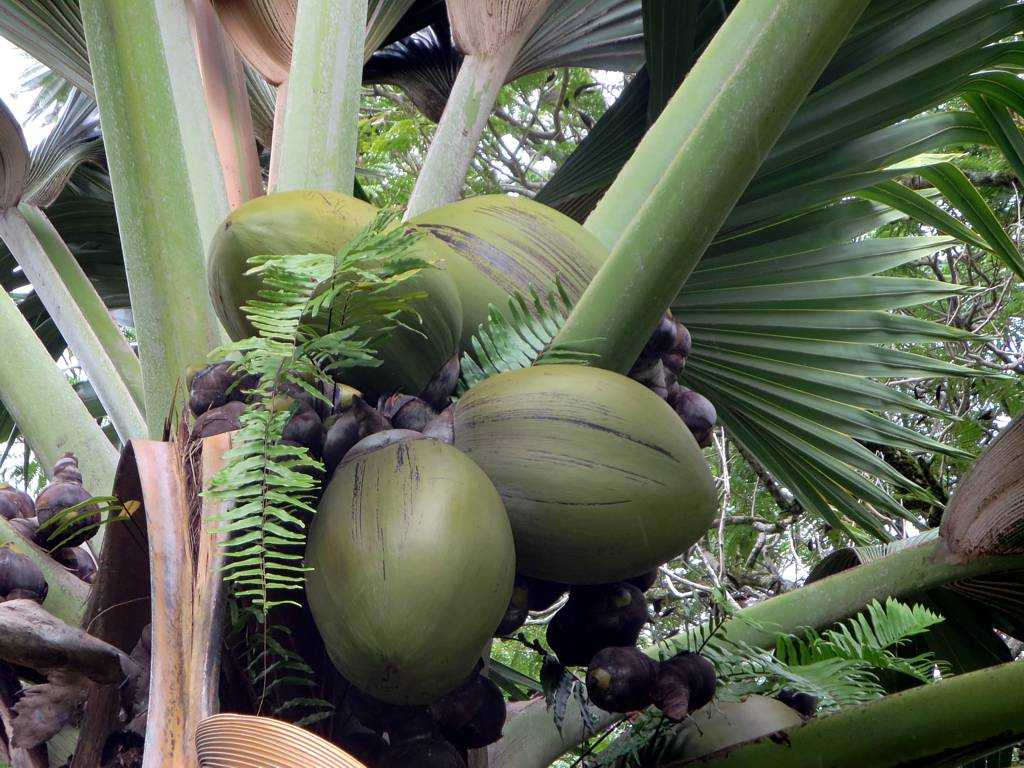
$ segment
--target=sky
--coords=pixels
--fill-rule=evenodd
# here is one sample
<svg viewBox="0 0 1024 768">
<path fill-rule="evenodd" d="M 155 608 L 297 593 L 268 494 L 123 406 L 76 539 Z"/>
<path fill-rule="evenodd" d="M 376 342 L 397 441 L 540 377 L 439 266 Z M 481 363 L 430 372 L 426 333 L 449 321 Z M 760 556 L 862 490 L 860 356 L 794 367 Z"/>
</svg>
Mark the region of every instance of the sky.
<svg viewBox="0 0 1024 768">
<path fill-rule="evenodd" d="M 33 147 L 47 132 L 46 126 L 40 125 L 38 121 L 26 125 L 25 116 L 32 101 L 32 93 L 21 93 L 20 82 L 22 73 L 35 61 L 5 39 L 0 37 L 0 97 L 22 125 L 28 147 Z"/>
</svg>

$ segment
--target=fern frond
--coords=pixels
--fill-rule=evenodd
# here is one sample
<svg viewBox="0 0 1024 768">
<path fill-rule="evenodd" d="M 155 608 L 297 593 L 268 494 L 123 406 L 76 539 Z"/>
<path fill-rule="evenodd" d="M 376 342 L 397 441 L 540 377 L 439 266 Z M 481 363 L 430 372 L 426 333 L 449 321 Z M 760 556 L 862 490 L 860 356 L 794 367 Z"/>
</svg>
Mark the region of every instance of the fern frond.
<svg viewBox="0 0 1024 768">
<path fill-rule="evenodd" d="M 262 619 L 276 606 L 299 603 L 289 596 L 302 591 L 306 567 L 302 561 L 307 521 L 315 514 L 315 502 L 322 465 L 303 448 L 282 444 L 283 433 L 297 406 L 292 399 L 281 396 L 294 387 L 331 406 L 323 390 L 343 368 L 376 363 L 373 339 L 357 338 L 360 325 L 372 319 L 381 334 L 401 323 L 409 302 L 419 298 L 418 294 L 397 295 L 390 289 L 431 265 L 409 254 L 419 234 L 392 226 L 393 214 L 382 214 L 339 253 L 252 257 L 247 274 L 260 276 L 260 296 L 242 308 L 258 335 L 221 347 L 213 355 L 236 360 L 234 368 L 258 381 L 250 393 L 252 403 L 241 416 L 241 427 L 226 458 L 226 466 L 211 482 L 210 496 L 233 503 L 217 522 L 227 535 L 225 578 L 232 586 L 234 596 L 247 602 Z"/>
<path fill-rule="evenodd" d="M 505 314 L 493 305 L 489 308 L 488 320 L 480 326 L 470 341 L 470 348 L 462 356 L 460 391 L 465 391 L 491 376 L 540 364 L 564 363 L 585 365 L 594 355 L 576 351 L 567 345 L 551 345 L 555 337 L 564 325 L 572 309 L 572 302 L 560 281 L 556 278 L 554 289 L 543 297 L 531 285 L 528 297 L 516 292 L 510 296 Z"/>
</svg>

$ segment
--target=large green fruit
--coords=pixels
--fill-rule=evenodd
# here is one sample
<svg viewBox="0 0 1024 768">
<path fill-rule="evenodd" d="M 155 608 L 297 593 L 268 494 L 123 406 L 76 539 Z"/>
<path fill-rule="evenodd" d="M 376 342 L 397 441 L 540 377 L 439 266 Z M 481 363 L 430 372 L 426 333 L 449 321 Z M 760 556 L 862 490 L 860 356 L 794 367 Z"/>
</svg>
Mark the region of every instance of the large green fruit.
<svg viewBox="0 0 1024 768">
<path fill-rule="evenodd" d="M 431 234 L 424 242 L 443 263 L 457 286 L 463 309 L 463 343 L 464 347 L 487 317 L 489 304 L 505 310 L 510 292 L 527 295 L 531 286 L 543 295 L 552 291 L 557 277 L 571 298 L 577 300 L 607 257 L 607 250 L 596 238 L 576 222 L 553 209 L 525 198 L 491 195 L 467 199 L 431 210 L 408 222 L 424 229 Z"/>
<path fill-rule="evenodd" d="M 391 704 L 426 705 L 466 680 L 506 610 L 513 589 L 515 554 L 509 522 L 497 491 L 481 469 L 452 446 L 427 439 L 405 441 L 362 455 L 342 465 L 331 480 L 310 531 L 306 560 L 314 570 L 307 575 L 308 602 L 334 665 L 360 689 Z"/>
<path fill-rule="evenodd" d="M 257 297 L 262 283 L 258 276 L 246 276 L 249 258 L 259 255 L 285 255 L 315 253 L 335 254 L 375 219 L 377 208 L 347 195 L 326 191 L 290 191 L 254 198 L 232 212 L 213 239 L 208 266 L 210 295 L 217 313 L 229 335 L 236 340 L 256 333 L 240 308 Z M 400 390 L 415 395 L 457 350 L 462 323 L 461 307 L 454 283 L 442 270 L 430 268 L 394 288 L 403 295 L 422 293 L 426 296 L 409 301 L 418 319 L 411 312 L 401 319 L 416 330 L 398 328 L 379 337 L 373 345 L 383 365 L 347 370 L 345 381 L 375 394 Z M 361 327 L 360 339 L 377 335 L 378 327 Z"/>
<path fill-rule="evenodd" d="M 486 472 L 502 496 L 512 524 L 520 572 L 531 577 L 572 584 L 598 584 L 627 579 L 650 570 L 685 551 L 709 528 L 715 516 L 716 492 L 710 470 L 692 435 L 664 401 L 640 384 L 619 374 L 584 366 L 545 365 L 493 376 L 467 392 L 454 408 L 454 443 Z"/>
</svg>

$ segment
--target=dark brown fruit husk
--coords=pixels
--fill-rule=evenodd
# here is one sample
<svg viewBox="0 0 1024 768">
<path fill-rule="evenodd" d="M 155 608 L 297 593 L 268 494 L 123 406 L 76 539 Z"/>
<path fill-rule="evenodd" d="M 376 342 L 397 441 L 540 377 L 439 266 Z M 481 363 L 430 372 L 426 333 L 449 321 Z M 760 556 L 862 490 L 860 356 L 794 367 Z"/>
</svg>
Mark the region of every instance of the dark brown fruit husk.
<svg viewBox="0 0 1024 768">
<path fill-rule="evenodd" d="M 56 461 L 53 467 L 53 477 L 58 479 L 82 483 L 82 478 L 77 459 L 71 454 L 66 454 Z"/>
<path fill-rule="evenodd" d="M 668 374 L 670 379 L 675 379 L 682 371 L 685 367 L 687 358 L 675 351 L 663 354 L 660 359 Z"/>
<path fill-rule="evenodd" d="M 53 482 L 43 489 L 35 501 L 40 530 L 36 534 L 36 542 L 48 550 L 58 545 L 69 547 L 77 546 L 92 538 L 96 531 L 95 526 L 100 523 L 100 513 L 92 507 L 80 509 L 71 515 L 76 519 L 70 526 L 64 527 L 64 521 L 53 519 L 66 510 L 90 499 L 91 495 L 81 483 L 76 461 L 68 461 L 71 457 L 66 457 L 57 464 L 59 471 L 55 471 Z"/>
<path fill-rule="evenodd" d="M 324 428 L 322 420 L 315 411 L 301 407 L 290 419 L 282 432 L 282 443 L 289 445 L 307 448 L 313 457 L 319 458 L 323 449 L 324 439 Z"/>
<path fill-rule="evenodd" d="M 524 576 L 523 578 L 526 583 L 528 592 L 528 610 L 532 612 L 544 611 L 552 607 L 569 589 L 567 585 Z"/>
<path fill-rule="evenodd" d="M 349 733 L 339 739 L 339 744 L 343 750 L 360 762 L 367 766 L 376 766 L 387 749 L 387 745 L 379 735 L 369 730 L 360 730 Z"/>
<path fill-rule="evenodd" d="M 28 541 L 34 541 L 38 530 L 39 524 L 37 518 L 32 517 L 30 518 L 15 518 L 9 521 L 11 528 Z"/>
<path fill-rule="evenodd" d="M 547 642 L 564 666 L 586 666 L 599 651 L 608 647 L 624 647 L 636 644 L 640 632 L 648 618 L 646 603 L 642 591 L 627 582 L 607 585 L 573 588 L 565 606 L 556 613 L 548 627 Z"/>
<path fill-rule="evenodd" d="M 239 380 L 238 376 L 231 371 L 231 362 L 224 361 L 207 366 L 194 375 L 190 383 L 189 390 L 189 407 L 192 413 L 197 417 L 212 409 L 225 405 L 228 401 L 233 399 L 232 394 Z"/>
<path fill-rule="evenodd" d="M 196 419 L 190 435 L 191 439 L 196 440 L 238 430 L 241 426 L 240 419 L 246 408 L 245 404 L 239 401 L 231 401 L 222 406 L 214 408 L 204 413 Z"/>
<path fill-rule="evenodd" d="M 666 389 L 670 383 L 667 371 L 659 358 L 641 358 L 630 371 L 629 377 L 649 388 L 653 389 L 657 388 Z"/>
<path fill-rule="evenodd" d="M 658 581 L 659 573 L 656 569 L 627 580 L 627 583 L 631 584 L 639 589 L 643 592 L 646 592 L 654 586 Z"/>
<path fill-rule="evenodd" d="M 41 604 L 45 600 L 48 590 L 48 585 L 40 567 L 28 557 L 7 548 L 0 548 L 0 601 L 5 601 L 17 599 L 29 599 Z"/>
<path fill-rule="evenodd" d="M 707 398 L 692 390 L 682 388 L 670 391 L 669 402 L 694 436 L 701 448 L 708 447 L 711 443 L 714 427 L 717 421 L 717 413 L 713 405 Z"/>
<path fill-rule="evenodd" d="M 466 768 L 466 764 L 458 750 L 448 742 L 441 739 L 421 739 L 389 748 L 385 753 L 377 768 Z"/>
<path fill-rule="evenodd" d="M 95 578 L 97 570 L 96 562 L 88 552 L 82 547 L 65 547 L 57 550 L 52 554 L 53 558 L 83 581 L 91 584 Z"/>
<path fill-rule="evenodd" d="M 677 329 L 676 342 L 671 351 L 681 355 L 684 359 L 689 357 L 692 351 L 693 344 L 692 337 L 688 329 L 680 322 L 676 320 Z"/>
<path fill-rule="evenodd" d="M 452 356 L 430 380 L 419 396 L 423 400 L 436 410 L 442 410 L 450 405 L 450 399 L 458 384 L 460 373 L 460 359 L 458 354 Z"/>
<path fill-rule="evenodd" d="M 697 710 L 709 703 L 714 696 L 717 685 L 717 678 L 714 666 L 706 658 L 690 651 L 684 651 L 660 664 L 654 685 L 651 691 L 653 702 L 670 721 L 679 722 L 689 713 Z"/>
<path fill-rule="evenodd" d="M 678 325 L 671 312 L 667 311 L 662 317 L 646 345 L 643 354 L 652 356 L 656 356 L 668 352 L 674 348 L 678 339 Z"/>
<path fill-rule="evenodd" d="M 813 695 L 788 689 L 781 689 L 775 698 L 797 712 L 802 716 L 806 718 L 812 717 L 816 714 L 819 703 L 819 699 Z"/>
<path fill-rule="evenodd" d="M 513 591 L 506 613 L 494 633 L 494 637 L 506 637 L 520 629 L 525 623 L 528 616 L 528 602 L 529 598 L 527 583 L 523 577 L 516 575 Z"/>
<path fill-rule="evenodd" d="M 437 415 L 433 408 L 425 401 L 416 397 L 401 394 L 397 394 L 389 397 L 378 404 L 378 409 L 384 417 L 388 419 L 396 429 L 404 429 L 422 432 L 430 421 Z"/>
<path fill-rule="evenodd" d="M 381 735 L 387 735 L 388 742 L 393 745 L 401 742 L 434 737 L 439 735 L 438 726 L 427 707 L 391 705 L 367 694 L 350 684 L 345 696 L 345 701 L 349 709 L 362 725 Z"/>
<path fill-rule="evenodd" d="M 333 473 L 347 453 L 359 442 L 369 436 L 392 428 L 391 424 L 377 409 L 373 408 L 360 398 L 355 396 L 350 407 L 336 418 L 327 430 L 323 448 L 323 460 L 328 476 Z"/>
<path fill-rule="evenodd" d="M 18 511 L 18 516 L 25 518 L 35 517 L 35 509 L 34 500 L 25 492 L 10 486 L 5 485 L 0 487 L 0 497 L 14 504 Z"/>
<path fill-rule="evenodd" d="M 436 416 L 427 424 L 423 430 L 424 436 L 443 442 L 450 445 L 454 443 L 454 415 L 455 411 L 454 406 L 450 406 Z"/>
<path fill-rule="evenodd" d="M 469 681 L 440 699 L 429 708 L 444 737 L 455 746 L 464 749 L 479 749 L 500 740 L 506 717 L 506 705 L 501 690 L 494 682 L 476 673 Z"/>
<path fill-rule="evenodd" d="M 22 519 L 20 511 L 16 503 L 11 499 L 4 495 L 0 495 L 0 517 L 7 520 Z"/>
<path fill-rule="evenodd" d="M 659 670 L 659 664 L 634 646 L 605 648 L 596 654 L 590 662 L 586 678 L 588 696 L 595 705 L 608 712 L 625 713 L 641 710 L 652 704 L 652 689 Z"/>
</svg>

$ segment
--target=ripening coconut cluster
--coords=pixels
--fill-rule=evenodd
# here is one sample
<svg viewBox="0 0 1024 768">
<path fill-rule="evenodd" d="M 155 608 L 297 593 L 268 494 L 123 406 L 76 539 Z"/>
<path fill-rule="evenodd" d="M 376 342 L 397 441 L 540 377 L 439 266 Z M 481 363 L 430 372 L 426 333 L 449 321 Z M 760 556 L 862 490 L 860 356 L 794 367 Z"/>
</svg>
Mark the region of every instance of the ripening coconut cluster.
<svg viewBox="0 0 1024 768">
<path fill-rule="evenodd" d="M 718 495 L 700 446 L 708 444 L 716 419 L 712 404 L 676 381 L 694 345 L 687 328 L 666 313 L 628 376 L 582 365 L 540 365 L 490 376 L 456 397 L 461 357 L 492 306 L 504 307 L 510 295 L 560 286 L 577 300 L 608 254 L 584 228 L 554 210 L 524 199 L 488 195 L 432 210 L 402 225 L 419 231 L 412 254 L 434 265 L 388 290 L 410 298 L 415 319 L 381 334 L 380 327 L 359 327 L 359 335 L 374 342 L 380 365 L 350 367 L 317 398 L 298 387 L 285 387 L 276 406 L 290 410 L 284 442 L 306 448 L 325 465 L 318 513 L 311 522 L 305 555 L 307 603 L 334 667 L 353 685 L 354 717 L 341 743 L 372 766 L 462 766 L 467 752 L 500 739 L 505 717 L 505 699 L 481 666 L 490 638 L 516 634 L 532 611 L 549 611 L 568 593 L 547 628 L 548 645 L 563 665 L 585 667 L 591 700 L 610 711 L 626 712 L 657 705 L 673 720 L 705 705 L 715 693 L 715 668 L 695 653 L 657 662 L 635 648 L 648 614 L 644 591 L 653 586 L 659 566 L 685 552 L 713 523 Z M 210 293 L 225 329 L 236 339 L 254 334 L 241 308 L 261 292 L 260 276 L 246 273 L 252 256 L 337 252 L 376 218 L 376 208 L 342 194 L 312 191 L 271 194 L 238 207 L 219 230 L 209 261 Z M 236 429 L 255 385 L 225 360 L 195 371 L 189 386 L 195 438 Z"/>
</svg>

